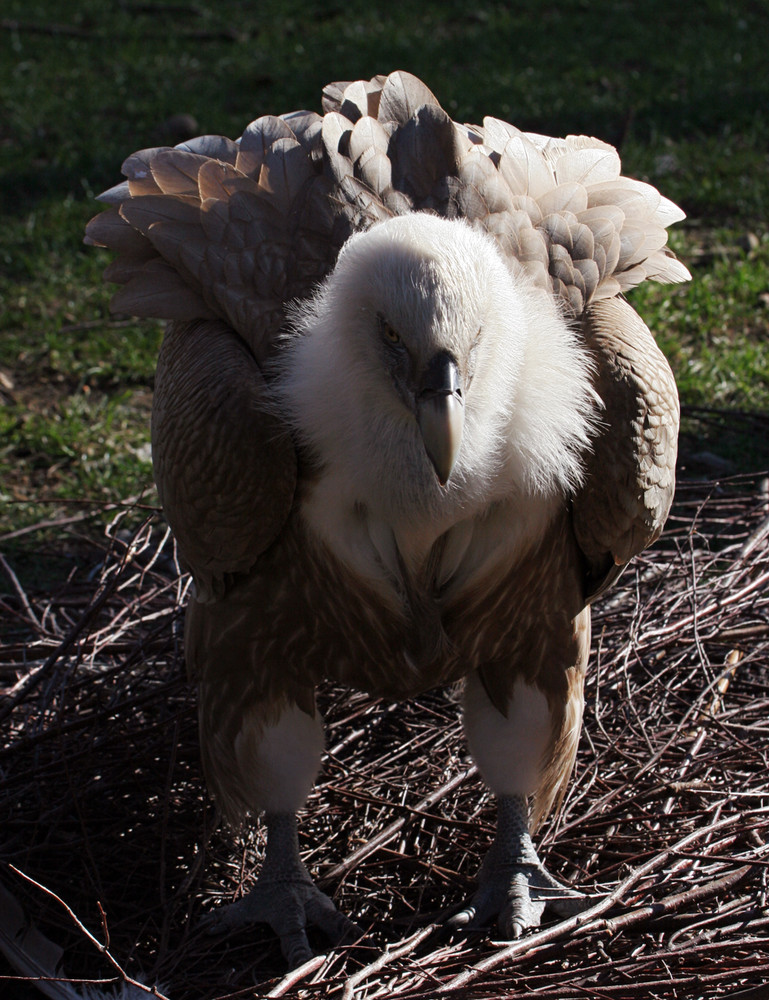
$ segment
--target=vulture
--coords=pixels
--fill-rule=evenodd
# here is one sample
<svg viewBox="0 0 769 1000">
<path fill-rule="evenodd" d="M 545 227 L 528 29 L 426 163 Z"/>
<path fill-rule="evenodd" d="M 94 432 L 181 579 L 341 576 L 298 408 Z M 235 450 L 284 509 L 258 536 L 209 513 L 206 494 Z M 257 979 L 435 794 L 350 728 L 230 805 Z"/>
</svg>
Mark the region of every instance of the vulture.
<svg viewBox="0 0 769 1000">
<path fill-rule="evenodd" d="M 424 83 L 404 71 L 363 81 L 332 83 L 323 90 L 322 115 L 306 110 L 256 119 L 237 141 L 212 135 L 131 154 L 122 167 L 126 179 L 99 197 L 109 206 L 89 223 L 85 241 L 116 252 L 104 276 L 118 285 L 113 311 L 168 321 L 158 360 L 152 421 L 152 455 L 160 501 L 196 587 L 185 620 L 185 654 L 198 688 L 201 756 L 208 785 L 229 822 L 262 814 L 268 832 L 264 862 L 248 896 L 215 910 L 214 926 L 227 931 L 254 922 L 270 923 L 291 966 L 311 958 L 306 926 L 315 925 L 338 943 L 361 932 L 314 883 L 298 851 L 297 817 L 315 780 L 325 744 L 315 687 L 328 679 L 388 699 L 404 699 L 441 685 L 459 685 L 468 747 L 497 804 L 497 832 L 479 871 L 478 886 L 450 920 L 454 927 L 478 927 L 495 919 L 503 936 L 516 937 L 539 922 L 546 906 L 563 915 L 584 908 L 586 897 L 545 870 L 531 836 L 564 795 L 580 737 L 592 603 L 661 531 L 673 497 L 679 411 L 674 377 L 654 338 L 622 293 L 644 281 L 679 282 L 690 276 L 667 246 L 667 227 L 685 214 L 651 185 L 623 176 L 615 148 L 591 137 L 549 138 L 488 117 L 481 126 L 453 122 Z"/>
</svg>

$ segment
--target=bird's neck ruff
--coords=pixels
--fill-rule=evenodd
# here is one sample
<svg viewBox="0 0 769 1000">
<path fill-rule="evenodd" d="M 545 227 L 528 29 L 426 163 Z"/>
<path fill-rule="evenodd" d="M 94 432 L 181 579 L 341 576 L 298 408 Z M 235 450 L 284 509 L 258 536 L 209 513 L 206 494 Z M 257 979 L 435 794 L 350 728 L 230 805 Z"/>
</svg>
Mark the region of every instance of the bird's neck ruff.
<svg viewBox="0 0 769 1000">
<path fill-rule="evenodd" d="M 283 362 L 278 391 L 297 438 L 310 451 L 322 472 L 306 497 L 304 514 L 311 528 L 342 553 L 364 519 L 367 534 L 391 533 L 406 565 L 425 558 L 436 539 L 459 523 L 485 518 L 495 506 L 551 500 L 568 495 L 582 478 L 582 460 L 594 428 L 596 404 L 591 384 L 590 361 L 548 294 L 532 286 L 522 273 L 510 271 L 492 240 L 464 224 L 424 214 L 395 218 L 353 238 L 344 247 L 336 268 L 314 300 L 300 304 L 294 314 L 294 334 Z M 457 362 L 464 386 L 464 426 L 459 453 L 447 484 L 441 487 L 426 454 L 409 389 L 410 369 L 417 371 L 438 351 L 448 352 Z M 395 331 L 403 349 L 395 356 L 382 339 L 382 316 L 390 335 Z"/>
</svg>

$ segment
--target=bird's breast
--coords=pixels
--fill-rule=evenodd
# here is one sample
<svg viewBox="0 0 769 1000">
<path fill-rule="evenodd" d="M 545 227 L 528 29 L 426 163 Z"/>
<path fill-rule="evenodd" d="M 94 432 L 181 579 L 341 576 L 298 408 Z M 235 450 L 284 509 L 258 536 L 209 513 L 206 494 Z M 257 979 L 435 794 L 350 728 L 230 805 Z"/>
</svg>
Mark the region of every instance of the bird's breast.
<svg viewBox="0 0 769 1000">
<path fill-rule="evenodd" d="M 342 514 L 338 508 L 317 506 L 306 509 L 300 523 L 297 557 L 306 561 L 307 603 L 312 607 L 314 648 L 323 659 L 314 665 L 315 681 L 328 677 L 382 696 L 400 698 L 455 681 L 479 664 L 484 652 L 471 617 L 464 613 L 468 607 L 482 608 L 487 598 L 489 625 L 484 639 L 495 645 L 512 623 L 515 600 L 515 567 L 527 553 L 535 550 L 552 520 L 553 509 L 543 500 L 493 505 L 475 517 L 460 518 L 441 531 L 432 526 L 391 524 L 359 505 Z"/>
</svg>

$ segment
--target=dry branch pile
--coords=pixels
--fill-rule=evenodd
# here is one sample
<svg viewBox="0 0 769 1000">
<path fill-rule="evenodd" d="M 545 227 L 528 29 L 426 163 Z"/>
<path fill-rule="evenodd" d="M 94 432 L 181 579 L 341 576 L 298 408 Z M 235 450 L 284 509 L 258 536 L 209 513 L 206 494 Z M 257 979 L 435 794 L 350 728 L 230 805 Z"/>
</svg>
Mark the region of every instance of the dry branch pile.
<svg viewBox="0 0 769 1000">
<path fill-rule="evenodd" d="M 175 1000 L 244 996 L 455 997 L 750 997 L 769 977 L 769 760 L 769 495 L 758 476 L 682 485 L 665 540 L 636 561 L 594 616 L 594 653 L 587 693 L 586 723 L 575 777 L 561 814 L 544 829 L 541 855 L 553 873 L 579 883 L 594 898 L 591 910 L 509 944 L 480 933 L 446 936 L 436 924 L 440 914 L 467 894 L 492 832 L 493 808 L 466 756 L 456 700 L 444 691 L 396 707 L 330 686 L 320 693 L 328 730 L 328 757 L 301 826 L 308 862 L 345 911 L 370 931 L 364 940 L 285 977 L 278 946 L 263 928 L 223 941 L 197 929 L 203 911 L 248 886 L 264 843 L 258 830 L 237 838 L 223 829 L 205 795 L 199 765 L 193 692 L 184 675 L 179 639 L 187 581 L 176 568 L 172 541 L 157 518 L 128 534 L 118 517 L 109 528 L 107 549 L 89 578 L 46 598 L 26 595 L 6 563 L 0 608 L 9 625 L 0 661 L 0 817 L 1 881 L 31 918 L 16 941 L 34 950 L 37 929 L 64 948 L 60 969 L 71 979 L 112 980 L 141 975 Z M 13 979 L 0 984 L 1 996 L 34 996 Z M 0 898 L 0 936 L 11 920 Z"/>
</svg>

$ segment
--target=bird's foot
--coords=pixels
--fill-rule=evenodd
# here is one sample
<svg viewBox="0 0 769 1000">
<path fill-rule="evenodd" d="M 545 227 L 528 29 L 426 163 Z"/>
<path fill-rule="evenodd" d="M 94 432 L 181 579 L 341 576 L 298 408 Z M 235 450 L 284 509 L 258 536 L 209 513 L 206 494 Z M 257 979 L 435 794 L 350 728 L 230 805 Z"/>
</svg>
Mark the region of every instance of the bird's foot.
<svg viewBox="0 0 769 1000">
<path fill-rule="evenodd" d="M 319 890 L 306 871 L 279 880 L 259 879 L 250 892 L 241 899 L 210 912 L 205 919 L 205 928 L 212 933 L 230 933 L 255 923 L 267 923 L 279 938 L 282 952 L 292 970 L 312 958 L 314 954 L 307 936 L 307 925 L 318 927 L 329 939 L 332 946 L 357 940 L 363 933 L 362 929 L 338 910 L 330 898 Z"/>
<path fill-rule="evenodd" d="M 318 889 L 298 854 L 294 816 L 268 817 L 268 850 L 262 870 L 251 891 L 241 899 L 212 911 L 204 918 L 203 925 L 210 933 L 231 933 L 255 923 L 267 923 L 279 938 L 282 952 L 292 970 L 315 956 L 307 936 L 307 925 L 317 927 L 328 937 L 332 945 L 353 942 L 363 935 L 362 929 L 338 910 L 330 898 Z"/>
<path fill-rule="evenodd" d="M 505 939 L 519 938 L 526 929 L 539 926 L 544 910 L 549 907 L 559 917 L 566 917 L 582 911 L 591 903 L 586 896 L 558 881 L 539 862 L 511 864 L 480 872 L 478 890 L 465 907 L 449 919 L 448 924 L 454 928 L 477 929 L 496 916 L 499 930 Z"/>
<path fill-rule="evenodd" d="M 521 796 L 510 796 L 499 800 L 497 835 L 482 864 L 478 889 L 468 904 L 448 920 L 449 927 L 458 928 L 478 928 L 496 916 L 500 933 L 507 939 L 520 937 L 525 930 L 539 926 L 544 910 L 549 907 L 557 916 L 567 917 L 586 909 L 591 901 L 583 894 L 562 883 L 549 873 L 539 859 L 528 832 L 528 813 L 525 799 Z"/>
</svg>

